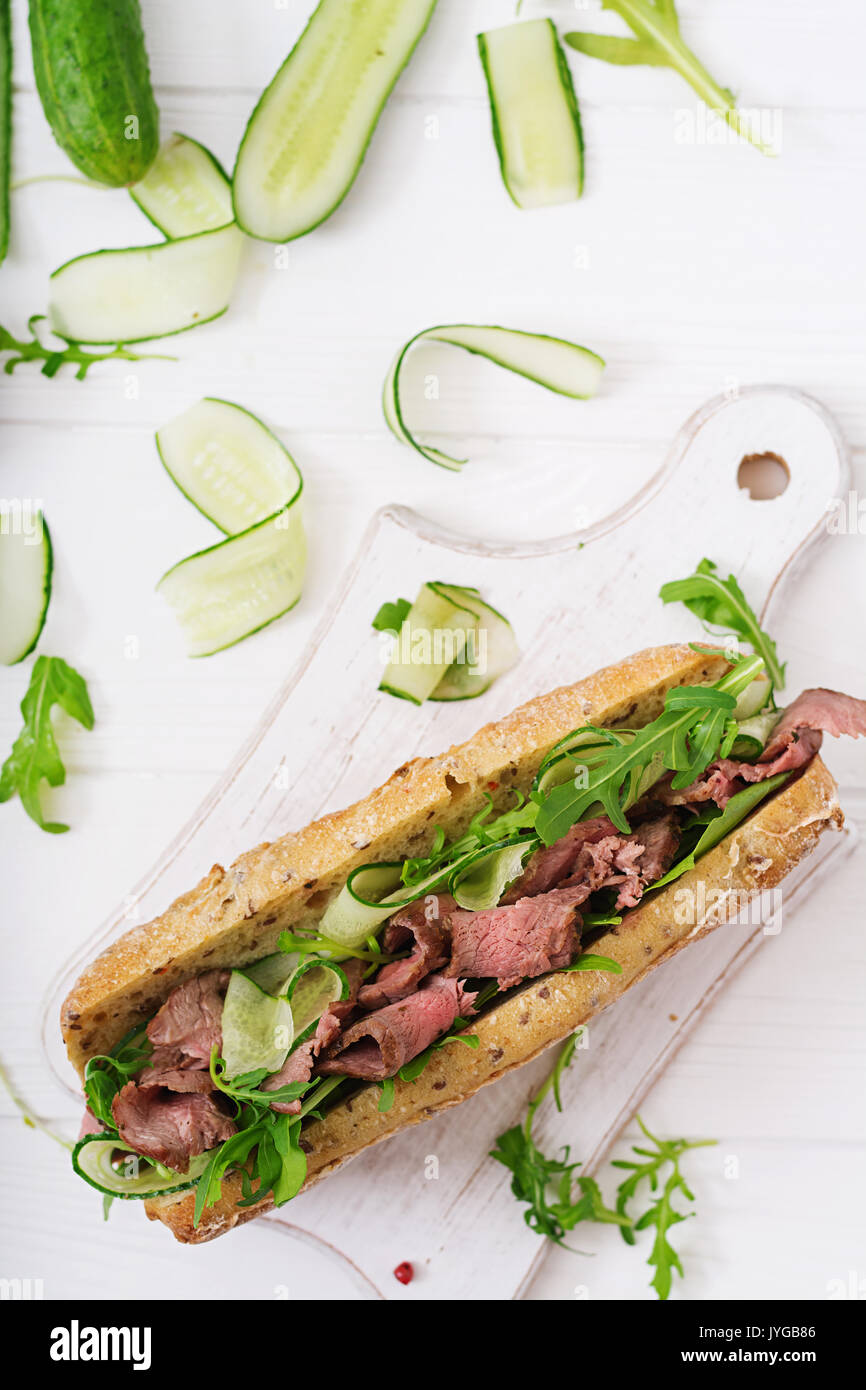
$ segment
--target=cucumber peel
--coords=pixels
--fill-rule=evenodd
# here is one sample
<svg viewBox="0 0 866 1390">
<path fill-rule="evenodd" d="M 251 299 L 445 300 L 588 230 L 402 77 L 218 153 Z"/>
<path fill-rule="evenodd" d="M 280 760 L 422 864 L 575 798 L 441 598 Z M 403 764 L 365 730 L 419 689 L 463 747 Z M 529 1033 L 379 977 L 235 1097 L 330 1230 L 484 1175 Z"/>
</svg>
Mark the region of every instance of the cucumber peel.
<svg viewBox="0 0 866 1390">
<path fill-rule="evenodd" d="M 583 190 L 583 141 L 579 110 L 571 74 L 552 19 L 535 19 L 507 25 L 478 35 L 478 48 L 488 88 L 493 130 L 503 181 L 512 201 L 523 210 L 578 200 Z"/>
<path fill-rule="evenodd" d="M 35 648 L 44 625 L 51 596 L 53 556 L 50 534 L 42 514 L 37 513 L 37 535 L 11 530 L 0 524 L 0 639 L 0 664 L 12 665 L 22 660 Z"/>
<path fill-rule="evenodd" d="M 556 393 L 577 399 L 587 399 L 596 393 L 605 364 L 603 359 L 590 350 L 572 342 L 554 337 L 491 325 L 449 324 L 425 329 L 413 336 L 397 353 L 386 378 L 383 393 L 383 412 L 389 428 L 395 437 L 435 464 L 457 472 L 467 462 L 431 446 L 421 444 L 406 422 L 400 393 L 401 373 L 408 354 L 419 344 L 433 342 L 447 343 L 483 357 Z"/>
</svg>

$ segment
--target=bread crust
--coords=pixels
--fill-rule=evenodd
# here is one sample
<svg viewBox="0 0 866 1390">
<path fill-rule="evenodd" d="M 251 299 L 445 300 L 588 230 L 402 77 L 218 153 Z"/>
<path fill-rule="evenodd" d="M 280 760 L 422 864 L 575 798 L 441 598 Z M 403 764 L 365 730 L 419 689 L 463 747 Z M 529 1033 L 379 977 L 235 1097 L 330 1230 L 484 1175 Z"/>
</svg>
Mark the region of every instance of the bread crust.
<svg viewBox="0 0 866 1390">
<path fill-rule="evenodd" d="M 357 864 L 423 852 L 436 824 L 458 835 L 481 804 L 488 787 L 501 806 L 513 803 L 512 788 L 527 790 L 544 755 L 557 740 L 582 723 L 644 724 L 658 715 L 669 687 L 715 680 L 726 670 L 725 659 L 681 646 L 648 649 L 577 683 L 540 696 L 439 757 L 412 760 L 363 801 L 244 855 L 225 872 L 219 865 L 160 917 L 120 938 L 82 974 L 62 1007 L 62 1028 L 71 1060 L 81 1073 L 90 1054 L 110 1050 L 129 1029 L 153 1012 L 175 986 L 203 968 L 243 964 L 274 950 L 280 930 L 314 923 Z M 378 1113 L 379 1088 L 367 1087 L 304 1129 L 309 1187 L 366 1148 L 461 1101 L 558 1042 L 607 1007 L 656 966 L 737 913 L 744 901 L 774 887 L 815 846 L 822 831 L 843 825 L 834 783 L 817 756 L 800 778 L 781 789 L 668 889 L 652 896 L 593 944 L 593 950 L 619 961 L 623 973 L 579 972 L 539 977 L 488 1010 L 472 1026 L 480 1047 L 440 1049 L 414 1083 L 396 1080 L 394 1102 L 388 1113 Z M 238 1175 L 227 1177 L 220 1201 L 193 1227 L 194 1192 L 144 1202 L 147 1217 L 162 1221 L 182 1243 L 203 1243 L 270 1209 L 272 1201 L 238 1209 L 241 1186 Z M 706 908 L 700 918 L 678 922 L 684 892 L 697 902 L 700 883 Z"/>
</svg>

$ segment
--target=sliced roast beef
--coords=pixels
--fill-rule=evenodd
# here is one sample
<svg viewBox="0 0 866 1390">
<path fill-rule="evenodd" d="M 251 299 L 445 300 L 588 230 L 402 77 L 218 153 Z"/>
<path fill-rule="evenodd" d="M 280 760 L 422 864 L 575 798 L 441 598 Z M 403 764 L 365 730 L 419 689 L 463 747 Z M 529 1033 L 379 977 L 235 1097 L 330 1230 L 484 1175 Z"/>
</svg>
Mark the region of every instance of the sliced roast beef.
<svg viewBox="0 0 866 1390">
<path fill-rule="evenodd" d="M 282 1068 L 265 1079 L 260 1086 L 262 1090 L 271 1091 L 293 1082 L 305 1082 L 310 1080 L 315 1060 L 321 1052 L 336 1040 L 345 1021 L 355 1007 L 365 964 L 359 960 L 351 960 L 342 964 L 349 987 L 349 994 L 346 1000 L 332 1003 L 318 1021 L 315 1033 L 290 1053 Z M 270 1108 L 279 1113 L 298 1114 L 301 1109 L 301 1099 L 288 1102 L 274 1101 Z"/>
<path fill-rule="evenodd" d="M 658 794 L 667 805 L 685 805 L 712 800 L 722 809 L 734 794 L 748 785 L 762 781 L 783 772 L 795 771 L 805 766 L 820 749 L 823 731 L 835 737 L 866 735 L 866 701 L 822 688 L 804 690 L 784 711 L 758 761 L 751 763 L 728 758 L 715 760 L 690 786 L 678 791 L 671 790 L 669 778 Z"/>
<path fill-rule="evenodd" d="M 363 1008 L 376 1009 L 398 1001 L 413 993 L 425 977 L 447 963 L 449 940 L 447 916 L 457 906 L 451 895 L 439 894 L 419 899 L 397 914 L 387 923 L 383 943 L 385 951 L 391 953 L 400 949 L 414 939 L 414 948 L 407 958 L 382 966 L 373 982 L 362 987 L 359 996 L 359 1002 Z"/>
<path fill-rule="evenodd" d="M 536 896 L 558 886 L 574 873 L 578 860 L 584 847 L 608 836 L 617 834 L 616 828 L 606 815 L 576 823 L 562 838 L 550 846 L 540 848 L 531 855 L 520 878 L 511 887 L 503 898 L 500 905 L 516 903 L 522 898 Z"/>
<path fill-rule="evenodd" d="M 86 1106 L 84 1111 L 77 1138 L 79 1140 L 90 1134 L 98 1134 L 103 1132 L 104 1127 L 100 1121 L 94 1116 L 89 1106 Z"/>
<path fill-rule="evenodd" d="M 557 889 L 510 904 L 475 912 L 460 910 L 451 913 L 449 920 L 452 934 L 452 957 L 445 973 L 447 977 L 496 978 L 500 989 L 507 989 L 527 978 L 532 978 L 570 963 L 578 945 L 580 920 L 577 909 L 590 894 L 589 886 L 581 886 Z"/>
<path fill-rule="evenodd" d="M 377 1080 L 394 1076 L 400 1068 L 423 1051 L 454 1024 L 456 1017 L 471 1017 L 476 994 L 466 991 L 462 982 L 431 974 L 416 993 L 401 1001 L 389 1005 L 368 1015 L 350 1026 L 331 1050 L 327 1059 L 319 1065 L 319 1072 Z"/>
<path fill-rule="evenodd" d="M 160 1086 L 141 1086 L 129 1081 L 112 1101 L 112 1110 L 120 1138 L 134 1150 L 180 1172 L 187 1172 L 189 1159 L 219 1144 L 236 1132 L 235 1124 L 221 1107 L 221 1101 L 212 1095 L 175 1093 Z"/>
<path fill-rule="evenodd" d="M 679 822 L 675 813 L 667 812 L 646 820 L 636 826 L 634 833 L 643 846 L 643 851 L 639 858 L 639 872 L 644 885 L 649 886 L 665 874 L 670 867 L 679 846 L 680 836 Z"/>
<path fill-rule="evenodd" d="M 812 688 L 804 691 L 785 710 L 759 760 L 762 764 L 774 760 L 790 746 L 805 730 L 822 731 L 834 737 L 845 735 L 855 737 L 866 735 L 866 701 L 824 688 Z"/>
<path fill-rule="evenodd" d="M 175 1093 L 197 1094 L 207 1094 L 216 1090 L 209 1070 L 184 1070 L 180 1069 L 160 1070 L 152 1067 L 142 1071 L 138 1078 L 138 1085 L 144 1088 L 158 1086 Z"/>
<path fill-rule="evenodd" d="M 214 970 L 193 978 L 172 991 L 159 1011 L 146 1027 L 147 1034 L 155 1049 L 153 1062 L 162 1069 L 200 1069 L 208 1066 L 213 1046 L 220 1048 L 222 1040 L 221 1023 L 223 1004 L 231 972 L 224 970 Z"/>
</svg>

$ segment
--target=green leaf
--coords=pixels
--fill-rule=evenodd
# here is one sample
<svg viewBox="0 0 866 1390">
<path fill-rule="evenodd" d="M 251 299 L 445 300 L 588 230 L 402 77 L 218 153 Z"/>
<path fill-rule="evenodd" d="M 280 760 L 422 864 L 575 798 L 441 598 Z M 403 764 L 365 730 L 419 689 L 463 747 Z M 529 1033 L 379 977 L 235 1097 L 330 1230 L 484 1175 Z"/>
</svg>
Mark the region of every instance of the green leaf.
<svg viewBox="0 0 866 1390">
<path fill-rule="evenodd" d="M 25 723 L 0 773 L 0 802 L 7 801 L 17 792 L 28 815 L 44 830 L 51 833 L 61 833 L 69 828 L 64 824 L 44 821 L 39 797 L 40 785 L 44 779 L 53 788 L 65 782 L 65 769 L 56 743 L 51 715 L 54 705 L 59 706 L 88 730 L 93 728 L 94 716 L 85 680 L 61 658 L 40 656 L 34 664 L 28 689 L 20 706 Z"/>
<path fill-rule="evenodd" d="M 667 59 L 652 43 L 642 40 L 579 32 L 570 32 L 563 35 L 566 44 L 585 55 L 617 65 L 638 65 L 667 66 Z"/>
<path fill-rule="evenodd" d="M 637 41 L 654 49 L 658 55 L 658 61 L 678 72 L 710 109 L 717 111 L 733 131 L 750 142 L 764 154 L 772 155 L 776 152 L 760 140 L 746 117 L 737 108 L 733 93 L 715 80 L 682 38 L 675 7 L 671 0 L 602 0 L 602 7 L 619 15 L 631 29 Z"/>
<path fill-rule="evenodd" d="M 42 343 L 35 325 L 45 320 L 45 315 L 35 314 L 28 321 L 28 329 L 31 335 L 30 339 L 18 339 L 0 324 L 0 354 L 13 353 L 3 364 L 3 371 L 10 376 L 21 363 L 42 361 L 41 374 L 52 379 L 64 364 L 76 365 L 75 378 L 83 381 L 91 367 L 98 363 L 109 360 L 137 361 L 151 359 L 178 360 L 165 354 L 141 354 L 130 351 L 120 344 L 103 353 L 90 353 L 70 339 L 62 349 Z"/>
<path fill-rule="evenodd" d="M 708 821 L 693 850 L 678 862 L 661 878 L 652 884 L 649 891 L 654 891 L 667 885 L 695 866 L 697 860 L 725 838 L 735 826 L 745 819 L 760 802 L 775 791 L 791 777 L 792 773 L 781 773 L 763 782 L 753 783 L 732 796 L 721 813 Z"/>
<path fill-rule="evenodd" d="M 622 966 L 617 962 L 607 957 L 590 953 L 584 953 L 569 965 L 561 969 L 559 973 L 567 973 L 583 971 L 603 971 L 616 974 L 622 973 Z"/>
<path fill-rule="evenodd" d="M 683 1270 L 680 1258 L 668 1238 L 669 1230 L 695 1213 L 682 1213 L 673 1206 L 673 1198 L 679 1190 L 688 1201 L 695 1200 L 679 1168 L 679 1160 L 686 1150 L 715 1145 L 715 1140 L 690 1141 L 685 1139 L 659 1140 L 651 1133 L 638 1114 L 637 1123 L 654 1147 L 632 1146 L 632 1151 L 642 1162 L 627 1160 L 614 1160 L 611 1166 L 629 1171 L 629 1176 L 618 1186 L 616 1212 L 627 1216 L 627 1207 L 642 1182 L 647 1182 L 652 1193 L 659 1191 L 662 1170 L 670 1164 L 670 1171 L 661 1187 L 661 1191 L 631 1228 L 624 1227 L 621 1233 L 628 1244 L 635 1244 L 634 1232 L 655 1227 L 655 1236 L 648 1262 L 655 1272 L 651 1284 L 662 1301 L 669 1297 L 674 1271 L 683 1277 Z"/>
<path fill-rule="evenodd" d="M 378 1113 L 387 1113 L 392 1108 L 395 1094 L 395 1081 L 393 1077 L 384 1078 L 379 1084 L 381 1092 L 377 1107 Z"/>
<path fill-rule="evenodd" d="M 563 837 L 573 824 L 601 808 L 624 835 L 631 832 L 624 812 L 668 769 L 676 773 L 671 785 L 676 789 L 687 786 L 707 767 L 717 753 L 736 703 L 735 696 L 748 686 L 763 664 L 760 657 L 743 658 L 713 687 L 694 686 L 674 688 L 667 693 L 663 714 L 636 732 L 630 743 L 609 742 L 602 756 L 585 768 L 585 777 L 554 786 L 542 799 L 536 820 L 536 831 L 547 846 Z"/>
<path fill-rule="evenodd" d="M 372 627 L 378 631 L 392 631 L 399 632 L 412 606 L 412 601 L 403 598 L 399 598 L 393 602 L 384 602 L 372 621 Z"/>
<path fill-rule="evenodd" d="M 726 581 L 718 575 L 715 563 L 704 557 L 691 576 L 681 580 L 668 582 L 661 587 L 660 596 L 664 603 L 680 601 L 701 620 L 705 627 L 734 634 L 751 645 L 754 651 L 762 656 L 768 675 L 775 689 L 783 688 L 785 681 L 785 666 L 779 662 L 775 643 L 762 629 L 756 615 L 746 599 L 734 575 L 729 575 Z"/>
</svg>

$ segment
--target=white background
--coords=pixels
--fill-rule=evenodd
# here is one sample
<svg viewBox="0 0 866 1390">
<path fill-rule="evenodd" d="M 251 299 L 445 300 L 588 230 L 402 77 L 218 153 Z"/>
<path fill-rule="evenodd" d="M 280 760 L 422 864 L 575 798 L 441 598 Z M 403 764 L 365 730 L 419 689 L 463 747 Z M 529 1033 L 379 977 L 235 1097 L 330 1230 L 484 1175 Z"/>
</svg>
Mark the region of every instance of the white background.
<svg viewBox="0 0 866 1390">
<path fill-rule="evenodd" d="M 695 103 L 674 74 L 573 61 L 587 144 L 587 193 L 578 205 L 520 213 L 501 188 L 474 32 L 511 19 L 511 0 L 441 0 L 428 34 L 386 109 L 358 182 L 338 214 L 311 236 L 291 245 L 282 269 L 271 245 L 249 242 L 236 296 L 225 319 L 165 344 L 179 361 L 105 365 L 83 383 L 24 367 L 0 384 L 2 495 L 42 498 L 55 543 L 55 592 L 39 651 L 63 655 L 88 677 L 98 724 L 88 735 L 58 718 L 69 782 L 48 804 L 73 830 L 49 840 L 13 804 L 1 808 L 3 875 L 2 1058 L 19 1090 L 42 1116 L 70 1124 L 73 1111 L 46 1082 L 37 1039 L 42 993 L 59 963 L 121 900 L 208 790 L 297 658 L 375 507 L 397 500 L 477 537 L 540 537 L 589 524 L 626 498 L 659 464 L 671 434 L 705 398 L 743 382 L 777 381 L 808 389 L 835 413 L 852 447 L 855 487 L 866 479 L 863 233 L 866 143 L 862 56 L 866 24 L 854 0 L 682 1 L 683 32 L 714 73 L 749 105 L 781 112 L 782 156 L 773 162 L 742 145 L 676 139 Z M 863 1187 L 866 960 L 861 903 L 864 849 L 738 978 L 677 1056 L 644 1107 L 659 1132 L 718 1137 L 690 1163 L 700 1215 L 677 1231 L 691 1299 L 822 1297 L 866 1275 Z M 305 474 L 311 558 L 305 597 L 294 614 L 248 642 L 206 662 L 189 663 L 153 585 L 167 566 L 214 537 L 160 470 L 152 431 L 204 393 L 241 401 L 279 431 Z M 211 1247 L 181 1250 L 129 1203 L 101 1224 L 98 1198 L 70 1177 L 66 1156 L 2 1101 L 4 1276 L 42 1278 L 46 1296 L 270 1297 L 278 1286 L 310 1296 L 356 1297 L 360 1289 L 340 1266 L 258 1223 Z M 206 142 L 230 168 L 248 112 L 307 17 L 307 0 L 142 0 L 163 133 L 178 129 Z M 425 464 L 386 434 L 378 398 L 392 351 L 425 325 L 456 320 L 501 323 L 577 339 L 609 361 L 601 395 L 591 403 L 566 402 L 459 353 L 434 358 L 443 385 L 435 416 L 420 402 L 418 419 L 472 457 L 459 478 Z M 40 182 L 14 193 L 12 250 L 0 273 L 0 319 L 13 330 L 46 305 L 49 270 L 79 252 L 154 239 L 125 193 Z M 795 579 L 776 637 L 790 664 L 790 690 L 818 682 L 863 694 L 863 536 L 829 537 Z M 644 1259 L 605 1228 L 585 1228 L 578 1243 L 594 1260 L 555 1252 L 534 1286 L 537 1297 L 646 1298 Z M 33 89 L 23 3 L 16 3 L 15 177 L 74 172 L 52 141 Z M 866 821 L 866 752 L 849 744 L 826 750 L 851 820 Z M 0 749 L 13 740 L 31 662 L 0 673 Z M 525 17 L 549 13 L 569 27 L 620 29 L 615 19 L 569 3 L 540 7 L 526 0 Z M 700 558 L 700 517 L 671 515 L 670 527 L 692 529 Z M 384 1268 L 376 1279 L 390 1297 L 401 1291 Z"/>
</svg>

